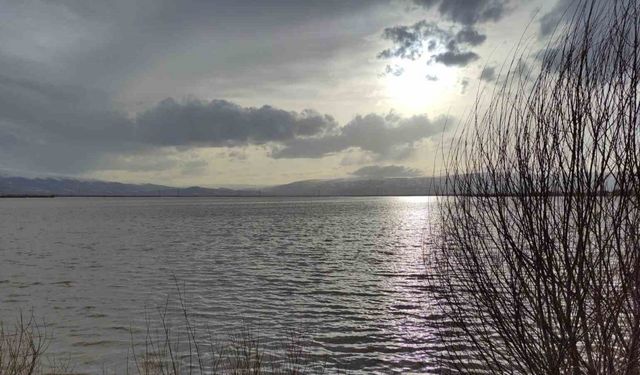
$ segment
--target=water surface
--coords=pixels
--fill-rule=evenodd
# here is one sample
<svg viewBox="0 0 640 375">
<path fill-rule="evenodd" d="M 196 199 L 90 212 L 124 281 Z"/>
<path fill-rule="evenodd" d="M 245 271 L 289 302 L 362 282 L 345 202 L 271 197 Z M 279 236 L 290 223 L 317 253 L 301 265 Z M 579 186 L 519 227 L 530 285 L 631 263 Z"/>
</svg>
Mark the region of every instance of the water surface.
<svg viewBox="0 0 640 375">
<path fill-rule="evenodd" d="M 434 367 L 433 356 L 439 349 L 431 327 L 438 318 L 431 305 L 424 276 L 423 248 L 435 207 L 435 198 L 421 197 L 355 198 L 73 198 L 0 200 L 0 320 L 11 321 L 19 310 L 31 310 L 45 319 L 54 336 L 52 352 L 69 357 L 78 370 L 91 372 L 123 362 L 131 339 L 130 331 L 142 332 L 145 313 L 153 315 L 170 293 L 175 293 L 174 276 L 184 285 L 190 313 L 222 334 L 245 324 L 256 327 L 262 337 L 275 338 L 292 328 L 306 332 L 314 353 L 328 355 L 330 368 L 341 368 L 353 373 L 431 372 Z"/>
</svg>

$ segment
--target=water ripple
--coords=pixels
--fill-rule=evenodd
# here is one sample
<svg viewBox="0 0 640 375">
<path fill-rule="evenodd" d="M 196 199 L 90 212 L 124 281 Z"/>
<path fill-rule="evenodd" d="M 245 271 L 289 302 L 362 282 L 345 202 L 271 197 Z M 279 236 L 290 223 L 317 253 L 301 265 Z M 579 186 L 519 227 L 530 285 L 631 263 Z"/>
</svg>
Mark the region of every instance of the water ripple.
<svg viewBox="0 0 640 375">
<path fill-rule="evenodd" d="M 195 321 L 205 322 L 214 332 L 225 333 L 248 322 L 268 341 L 282 336 L 288 328 L 307 332 L 312 352 L 328 357 L 330 367 L 340 368 L 355 374 L 386 373 L 435 373 L 442 370 L 433 357 L 449 349 L 433 337 L 437 329 L 456 338 L 458 327 L 435 310 L 422 260 L 425 231 L 434 203 L 429 199 L 374 198 L 260 199 L 55 199 L 47 200 L 1 200 L 0 205 L 0 319 L 11 321 L 20 309 L 32 309 L 53 327 L 57 351 L 81 366 L 78 370 L 90 372 L 122 362 L 128 348 L 131 333 L 144 333 L 145 319 L 153 317 L 169 296 L 175 297 L 174 275 L 184 286 L 187 305 Z M 450 342 L 465 351 L 464 342 Z"/>
</svg>

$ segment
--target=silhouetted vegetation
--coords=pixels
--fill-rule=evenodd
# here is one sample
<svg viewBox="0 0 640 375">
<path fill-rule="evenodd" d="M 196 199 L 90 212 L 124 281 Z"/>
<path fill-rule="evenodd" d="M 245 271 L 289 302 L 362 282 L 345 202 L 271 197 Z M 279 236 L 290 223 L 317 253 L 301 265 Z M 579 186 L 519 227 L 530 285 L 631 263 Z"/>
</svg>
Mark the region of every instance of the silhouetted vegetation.
<svg viewBox="0 0 640 375">
<path fill-rule="evenodd" d="M 217 338 L 204 322 L 194 322 L 185 304 L 183 294 L 179 293 L 177 310 L 172 311 L 180 316 L 179 320 L 169 318 L 169 301 L 158 313 L 156 319 L 148 315 L 144 337 L 135 336 L 132 332 L 130 351 L 123 354 L 121 364 L 107 364 L 120 370 L 103 369 L 102 374 L 163 375 L 203 374 L 214 375 L 308 375 L 324 373 L 324 363 L 317 358 L 313 359 L 306 348 L 303 336 L 294 332 L 289 333 L 288 339 L 267 346 L 261 340 L 256 331 L 247 326 L 222 341 Z M 46 354 L 50 345 L 55 345 L 55 340 L 44 328 L 44 323 L 37 323 L 33 317 L 25 320 L 21 315 L 14 326 L 7 328 L 0 324 L 0 375 L 53 375 L 78 374 L 73 363 L 66 361 L 58 361 Z"/>
<path fill-rule="evenodd" d="M 13 375 L 28 375 L 41 373 L 42 369 L 42 356 L 46 349 L 48 340 L 45 331 L 35 321 L 33 317 L 26 319 L 21 315 L 14 326 L 7 327 L 0 322 L 0 374 Z"/>
<path fill-rule="evenodd" d="M 447 162 L 447 189 L 455 196 L 442 199 L 441 247 L 428 255 L 436 270 L 440 304 L 467 342 L 466 351 L 455 350 L 452 337 L 440 337 L 449 353 L 442 356 L 441 366 L 466 373 L 523 374 L 640 374 L 640 205 L 639 101 L 640 61 L 638 57 L 640 38 L 639 3 L 635 1 L 583 1 L 572 2 L 576 10 L 567 14 L 568 23 L 557 30 L 553 42 L 538 56 L 539 68 L 524 69 L 519 55 L 505 70 L 488 106 L 479 97 L 475 112 L 454 147 Z"/>
</svg>

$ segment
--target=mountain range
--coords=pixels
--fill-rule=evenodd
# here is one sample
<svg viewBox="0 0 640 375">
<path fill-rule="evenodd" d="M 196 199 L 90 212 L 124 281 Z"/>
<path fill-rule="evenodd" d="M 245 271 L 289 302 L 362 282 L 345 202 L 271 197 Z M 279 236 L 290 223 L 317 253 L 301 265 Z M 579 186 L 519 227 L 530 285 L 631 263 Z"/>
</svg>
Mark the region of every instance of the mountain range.
<svg viewBox="0 0 640 375">
<path fill-rule="evenodd" d="M 325 180 L 313 180 L 299 181 L 287 184 L 260 188 L 242 189 L 194 187 L 175 187 L 151 184 L 134 184 L 63 177 L 27 177 L 0 175 L 0 196 L 134 196 L 181 197 L 248 196 L 346 196 L 401 195 L 433 195 L 442 184 L 442 178 L 436 177 L 376 178 L 349 178 Z"/>
</svg>

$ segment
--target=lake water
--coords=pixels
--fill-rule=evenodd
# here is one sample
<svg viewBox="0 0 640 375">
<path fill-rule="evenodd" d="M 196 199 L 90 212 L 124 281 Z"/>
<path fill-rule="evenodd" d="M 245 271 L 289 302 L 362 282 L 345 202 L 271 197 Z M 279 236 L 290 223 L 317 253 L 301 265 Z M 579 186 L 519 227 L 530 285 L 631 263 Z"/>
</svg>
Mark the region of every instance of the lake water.
<svg viewBox="0 0 640 375">
<path fill-rule="evenodd" d="M 133 332 L 134 342 L 145 327 L 145 314 L 153 316 L 169 295 L 175 294 L 174 276 L 184 288 L 190 312 L 200 321 L 204 321 L 217 333 L 224 334 L 245 324 L 267 339 L 280 337 L 291 329 L 305 332 L 312 352 L 328 356 L 330 370 L 340 368 L 354 374 L 387 373 L 429 373 L 435 369 L 434 356 L 440 349 L 432 327 L 441 317 L 434 311 L 424 276 L 423 247 L 429 241 L 427 228 L 435 213 L 435 197 L 369 197 L 363 198 L 105 198 L 0 199 L 0 319 L 11 323 L 21 309 L 44 319 L 54 338 L 49 352 L 69 358 L 78 370 L 93 373 L 104 367 L 115 368 L 125 360 Z"/>
</svg>

